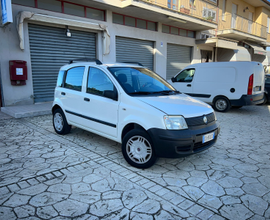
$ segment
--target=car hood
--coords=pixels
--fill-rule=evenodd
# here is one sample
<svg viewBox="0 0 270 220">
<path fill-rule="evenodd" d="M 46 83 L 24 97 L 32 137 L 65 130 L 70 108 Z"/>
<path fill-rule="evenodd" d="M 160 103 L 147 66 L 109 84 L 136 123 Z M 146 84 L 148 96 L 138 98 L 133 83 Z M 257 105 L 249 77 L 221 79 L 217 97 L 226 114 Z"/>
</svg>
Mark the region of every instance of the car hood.
<svg viewBox="0 0 270 220">
<path fill-rule="evenodd" d="M 201 101 L 184 94 L 180 94 L 176 95 L 163 96 L 159 96 L 151 97 L 153 96 L 143 97 L 135 97 L 145 103 L 150 105 L 155 108 L 156 108 L 165 113 L 168 115 L 182 115 L 187 118 L 192 117 L 200 116 L 205 114 L 209 114 L 213 112 L 213 110 L 211 106 Z"/>
</svg>

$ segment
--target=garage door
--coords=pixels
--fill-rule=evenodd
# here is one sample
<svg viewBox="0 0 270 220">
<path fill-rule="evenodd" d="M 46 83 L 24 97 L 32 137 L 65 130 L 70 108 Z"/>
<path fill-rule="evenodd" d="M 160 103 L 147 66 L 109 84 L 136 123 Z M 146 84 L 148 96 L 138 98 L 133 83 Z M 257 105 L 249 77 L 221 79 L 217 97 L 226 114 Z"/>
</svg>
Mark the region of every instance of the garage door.
<svg viewBox="0 0 270 220">
<path fill-rule="evenodd" d="M 167 70 L 166 79 L 168 80 L 175 75 L 182 69 L 187 66 L 190 65 L 191 61 L 191 51 L 192 47 L 178 45 L 172 44 L 167 44 Z"/>
<path fill-rule="evenodd" d="M 119 62 L 138 62 L 152 70 L 153 70 L 153 65 L 154 55 L 153 57 L 154 51 L 154 43 L 155 42 L 136 39 L 119 37 L 116 37 L 116 61 Z"/>
<path fill-rule="evenodd" d="M 29 24 L 29 36 L 30 44 L 31 62 L 33 83 L 34 97 L 34 102 L 41 102 L 52 101 L 54 96 L 54 90 L 56 83 L 59 68 L 69 62 L 69 60 L 80 58 L 96 58 L 96 34 L 94 33 L 79 31 L 70 29 L 72 36 L 67 38 L 64 28 L 59 28 L 37 25 L 33 24 Z"/>
</svg>

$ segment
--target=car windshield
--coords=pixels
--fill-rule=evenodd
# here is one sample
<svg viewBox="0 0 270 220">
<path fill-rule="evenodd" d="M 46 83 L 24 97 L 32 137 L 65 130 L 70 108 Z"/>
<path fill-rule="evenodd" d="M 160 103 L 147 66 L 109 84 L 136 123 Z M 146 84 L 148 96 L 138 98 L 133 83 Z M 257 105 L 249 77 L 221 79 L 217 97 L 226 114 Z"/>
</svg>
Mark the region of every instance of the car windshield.
<svg viewBox="0 0 270 220">
<path fill-rule="evenodd" d="M 157 74 L 150 70 L 145 68 L 135 67 L 109 67 L 108 69 L 114 76 L 118 81 L 127 94 L 132 95 L 151 95 L 155 94 L 160 95 L 168 95 L 180 93 L 174 89 L 171 85 Z"/>
</svg>

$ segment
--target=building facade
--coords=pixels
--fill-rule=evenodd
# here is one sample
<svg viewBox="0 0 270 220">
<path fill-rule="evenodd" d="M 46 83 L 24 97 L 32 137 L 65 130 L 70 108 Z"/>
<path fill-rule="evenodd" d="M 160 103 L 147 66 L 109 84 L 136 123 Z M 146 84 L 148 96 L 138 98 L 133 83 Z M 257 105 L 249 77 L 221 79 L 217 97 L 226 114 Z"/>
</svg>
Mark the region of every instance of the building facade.
<svg viewBox="0 0 270 220">
<path fill-rule="evenodd" d="M 270 9 L 269 3 L 259 0 L 233 1 L 227 0 L 158 0 L 67 0 L 11 0 L 11 7 L 13 22 L 1 25 L 0 30 L 0 84 L 1 106 L 21 105 L 52 101 L 59 68 L 73 59 L 82 58 L 96 58 L 104 62 L 139 62 L 156 72 L 164 78 L 168 80 L 180 70 L 191 63 L 231 60 L 256 60 L 262 62 L 266 62 L 265 48 L 270 40 L 268 36 Z M 20 67 L 26 63 L 27 80 L 19 80 L 25 69 Z M 233 4 L 237 5 L 236 14 L 233 8 Z M 14 66 L 19 65 L 12 73 Z M 252 18 L 249 12 L 253 13 Z"/>
</svg>

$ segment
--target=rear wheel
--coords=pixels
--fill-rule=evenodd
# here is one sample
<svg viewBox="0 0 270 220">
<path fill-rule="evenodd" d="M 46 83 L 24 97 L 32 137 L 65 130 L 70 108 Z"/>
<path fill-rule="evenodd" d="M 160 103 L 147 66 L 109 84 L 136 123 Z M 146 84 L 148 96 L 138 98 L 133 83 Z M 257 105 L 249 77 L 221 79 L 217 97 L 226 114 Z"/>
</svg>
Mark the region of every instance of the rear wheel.
<svg viewBox="0 0 270 220">
<path fill-rule="evenodd" d="M 140 168 L 148 168 L 152 166 L 155 162 L 156 161 L 156 157 L 154 154 L 153 146 L 152 141 L 149 135 L 144 130 L 140 129 L 136 129 L 129 131 L 125 136 L 122 143 L 122 152 L 124 157 L 129 164 L 135 167 Z"/>
<path fill-rule="evenodd" d="M 56 109 L 53 113 L 53 124 L 55 132 L 59 134 L 64 135 L 69 133 L 71 129 L 71 126 L 67 123 L 66 118 L 62 110 L 58 108 L 59 109 Z"/>
<path fill-rule="evenodd" d="M 224 112 L 228 111 L 231 107 L 230 101 L 225 97 L 219 96 L 220 97 L 216 97 L 213 102 L 213 107 L 216 111 L 220 112 Z"/>
</svg>

